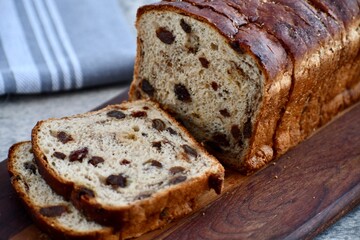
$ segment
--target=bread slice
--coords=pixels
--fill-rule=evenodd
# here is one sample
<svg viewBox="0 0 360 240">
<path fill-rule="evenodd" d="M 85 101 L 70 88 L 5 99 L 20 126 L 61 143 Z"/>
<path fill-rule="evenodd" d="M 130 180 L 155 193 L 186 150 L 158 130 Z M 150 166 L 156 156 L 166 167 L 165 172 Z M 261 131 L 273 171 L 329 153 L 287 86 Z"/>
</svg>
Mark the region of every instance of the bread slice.
<svg viewBox="0 0 360 240">
<path fill-rule="evenodd" d="M 334 1 L 302 0 L 296 1 L 286 0 L 266 1 L 250 0 L 246 1 L 234 0 L 195 0 L 173 1 L 168 0 L 142 7 L 138 10 L 136 27 L 138 31 L 137 52 L 134 76 L 129 95 L 130 99 L 153 99 L 160 103 L 162 107 L 181 120 L 198 141 L 202 142 L 224 164 L 246 173 L 250 173 L 260 168 L 306 138 L 344 109 L 360 99 L 360 27 L 360 15 L 358 0 Z"/>
<path fill-rule="evenodd" d="M 123 237 L 135 236 L 163 225 L 174 218 L 189 213 L 195 206 L 197 197 L 212 188 L 219 194 L 223 186 L 224 170 L 222 166 L 215 158 L 211 156 L 189 135 L 187 131 L 162 110 L 153 102 L 143 100 L 108 106 L 102 110 L 60 119 L 52 119 L 39 122 L 32 131 L 32 144 L 36 162 L 43 177 L 54 190 L 72 201 L 74 205 L 90 218 L 102 223 L 111 225 L 122 230 Z"/>
<path fill-rule="evenodd" d="M 113 233 L 113 229 L 109 227 L 105 227 L 92 221 L 88 221 L 71 203 L 63 199 L 63 197 L 56 194 L 46 183 L 40 175 L 35 164 L 30 142 L 22 142 L 14 145 L 9 149 L 8 164 L 8 170 L 11 177 L 11 182 L 16 192 L 35 221 L 42 230 L 48 233 L 52 238 L 57 239 L 119 239 L 119 234 Z"/>
</svg>

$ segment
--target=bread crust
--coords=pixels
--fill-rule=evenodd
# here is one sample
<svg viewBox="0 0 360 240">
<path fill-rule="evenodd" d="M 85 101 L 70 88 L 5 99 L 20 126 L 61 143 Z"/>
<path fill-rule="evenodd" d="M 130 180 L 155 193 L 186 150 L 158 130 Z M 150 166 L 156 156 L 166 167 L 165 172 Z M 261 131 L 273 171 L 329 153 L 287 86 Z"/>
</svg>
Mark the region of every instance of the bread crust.
<svg viewBox="0 0 360 240">
<path fill-rule="evenodd" d="M 204 192 L 213 188 L 219 194 L 223 188 L 224 174 L 224 168 L 213 156 L 209 155 L 203 147 L 193 139 L 186 129 L 179 124 L 168 114 L 164 112 L 171 124 L 181 129 L 181 134 L 190 139 L 190 143 L 212 160 L 217 169 L 216 172 L 208 172 L 200 177 L 194 178 L 173 186 L 170 188 L 154 194 L 149 198 L 143 199 L 123 207 L 119 207 L 105 206 L 100 204 L 93 198 L 89 198 L 83 191 L 82 186 L 77 185 L 58 176 L 47 163 L 45 154 L 40 149 L 37 139 L 37 135 L 40 128 L 44 121 L 38 122 L 32 131 L 32 143 L 35 159 L 40 173 L 48 184 L 54 191 L 68 199 L 88 218 L 102 224 L 114 227 L 115 230 L 121 232 L 123 238 L 135 237 L 164 225 L 173 219 L 182 216 L 191 212 L 196 205 L 197 198 Z M 97 112 L 113 109 L 115 105 L 111 105 L 96 112 L 81 114 L 81 116 L 85 117 Z M 217 178 L 216 185 L 210 184 L 211 179 Z M 159 105 L 153 101 L 149 103 L 159 109 Z M 145 102 L 143 99 L 139 102 Z"/>
<path fill-rule="evenodd" d="M 20 142 L 13 145 L 9 150 L 8 160 L 7 164 L 8 172 L 10 176 L 11 183 L 20 200 L 21 200 L 24 206 L 34 221 L 41 230 L 47 233 L 54 239 L 76 239 L 81 240 L 90 239 L 119 239 L 119 233 L 114 233 L 113 229 L 109 227 L 105 227 L 100 230 L 88 232 L 77 232 L 73 230 L 66 229 L 51 218 L 48 218 L 40 214 L 38 208 L 30 199 L 26 193 L 22 189 L 19 182 L 21 180 L 19 174 L 14 166 L 14 161 L 15 155 L 18 150 L 21 146 L 25 144 L 29 144 L 31 142 Z"/>
<path fill-rule="evenodd" d="M 359 4 L 356 0 L 326 1 L 313 0 L 309 1 L 293 1 L 289 0 L 263 1 L 252 0 L 248 1 L 232 0 L 218 1 L 186 0 L 181 2 L 173 1 L 165 1 L 140 8 L 137 15 L 137 23 L 147 13 L 154 11 L 169 11 L 190 17 L 207 24 L 209 28 L 213 28 L 223 36 L 231 47 L 254 58 L 265 77 L 263 96 L 253 123 L 253 131 L 248 147 L 240 157 L 221 154 L 215 155 L 224 163 L 247 174 L 251 173 L 259 169 L 268 162 L 282 155 L 289 149 L 308 137 L 317 129 L 325 124 L 341 111 L 359 100 L 360 64 L 360 38 L 359 25 L 360 19 Z M 129 99 L 135 99 L 139 97 L 139 75 L 141 60 L 141 45 L 138 37 L 138 51 L 135 65 L 134 78 L 129 94 Z M 272 51 L 266 51 L 259 42 L 266 42 Z"/>
</svg>

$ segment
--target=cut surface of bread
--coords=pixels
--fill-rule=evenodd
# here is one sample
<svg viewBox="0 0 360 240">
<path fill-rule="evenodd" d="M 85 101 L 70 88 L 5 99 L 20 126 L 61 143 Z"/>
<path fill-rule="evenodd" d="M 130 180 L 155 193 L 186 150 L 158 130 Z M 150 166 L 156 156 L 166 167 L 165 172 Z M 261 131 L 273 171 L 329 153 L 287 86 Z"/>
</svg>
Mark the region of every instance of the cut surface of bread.
<svg viewBox="0 0 360 240">
<path fill-rule="evenodd" d="M 8 170 L 11 177 L 11 182 L 16 192 L 39 227 L 48 233 L 54 238 L 59 239 L 118 239 L 119 235 L 113 234 L 113 230 L 109 227 L 105 227 L 95 222 L 86 220 L 85 216 L 78 211 L 71 203 L 63 199 L 63 197 L 56 194 L 46 183 L 38 172 L 31 149 L 31 142 L 21 142 L 11 147 L 8 160 Z"/>
<path fill-rule="evenodd" d="M 253 172 L 280 155 L 306 138 L 342 110 L 360 99 L 360 59 L 358 54 L 360 47 L 360 17 L 359 6 L 355 0 L 339 1 L 339 5 L 330 1 L 285 1 L 187 0 L 185 1 L 165 1 L 140 8 L 137 17 L 138 42 L 134 76 L 129 95 L 130 99 L 154 99 L 177 118 L 181 120 L 198 141 L 202 142 L 217 158 L 227 165 L 244 172 Z"/>
<path fill-rule="evenodd" d="M 277 118 L 264 116 L 259 116 L 260 110 L 267 100 L 263 93 L 266 90 L 272 93 L 271 99 L 276 103 L 269 107 L 272 114 L 281 111 L 279 106 L 284 100 L 291 84 L 291 68 L 286 67 L 288 59 L 286 52 L 278 42 L 264 32 L 260 32 L 258 39 L 249 37 L 256 34 L 256 29 L 250 27 L 248 32 L 241 32 L 244 36 L 259 46 L 259 52 L 273 51 L 277 56 L 269 60 L 270 65 L 278 64 L 280 74 L 272 76 L 276 79 L 282 78 L 278 83 L 267 90 L 266 81 L 268 74 L 251 54 L 241 53 L 216 29 L 192 14 L 185 15 L 175 9 L 160 8 L 145 12 L 139 16 L 137 24 L 138 34 L 138 54 L 134 79 L 130 92 L 130 99 L 145 98 L 152 98 L 158 101 L 177 118 L 181 120 L 198 141 L 202 142 L 214 155 L 228 165 L 237 169 L 244 168 L 241 159 L 245 158 L 251 143 L 258 117 L 267 118 L 269 129 L 276 124 Z M 272 148 L 265 144 L 272 140 L 270 136 L 260 148 L 272 156 Z M 175 39 L 170 43 L 166 43 L 165 38 L 169 34 Z"/>
<path fill-rule="evenodd" d="M 32 135 L 32 146 L 40 172 L 48 183 L 57 192 L 68 198 L 90 218 L 105 224 L 110 224 L 123 230 L 123 236 L 138 234 L 158 227 L 174 218 L 190 212 L 196 202 L 196 198 L 205 191 L 213 188 L 220 194 L 224 177 L 224 169 L 215 158 L 211 156 L 176 122 L 153 102 L 143 101 L 136 101 L 110 106 L 102 110 L 60 119 L 52 119 L 39 122 L 33 130 Z"/>
<path fill-rule="evenodd" d="M 232 149 L 232 158 L 242 158 L 242 149 L 248 147 L 249 134 L 251 134 L 252 120 L 257 111 L 252 111 L 258 107 L 264 82 L 264 77 L 259 70 L 255 61 L 248 55 L 240 55 L 227 45 L 226 41 L 218 32 L 195 19 L 175 13 L 163 11 L 155 11 L 147 14 L 139 20 L 138 25 L 139 34 L 141 39 L 142 57 L 138 71 L 137 82 L 139 88 L 136 94 L 141 94 L 145 97 L 151 97 L 160 101 L 170 112 L 174 113 L 197 139 L 217 152 L 221 160 L 230 157 L 225 153 Z M 172 45 L 164 44 L 154 32 L 163 30 L 164 32 L 170 30 L 176 37 Z M 187 33 L 182 27 L 191 25 L 191 33 Z M 155 64 L 146 64 L 154 60 Z"/>
</svg>

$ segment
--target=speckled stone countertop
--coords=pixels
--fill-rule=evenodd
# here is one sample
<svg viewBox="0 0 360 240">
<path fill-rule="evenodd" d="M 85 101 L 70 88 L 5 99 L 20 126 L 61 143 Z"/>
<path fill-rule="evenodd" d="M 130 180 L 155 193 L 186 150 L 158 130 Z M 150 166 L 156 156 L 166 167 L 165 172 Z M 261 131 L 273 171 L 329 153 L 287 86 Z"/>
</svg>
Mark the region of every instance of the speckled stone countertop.
<svg viewBox="0 0 360 240">
<path fill-rule="evenodd" d="M 126 90 L 126 86 L 122 85 L 104 87 L 73 92 L 63 93 L 48 95 L 16 96 L 0 97 L 0 160 L 6 160 L 8 148 L 16 142 L 29 140 L 31 130 L 38 120 L 54 117 L 60 117 L 85 112 L 109 100 L 115 96 Z M 320 240 L 341 239 L 347 240 L 360 239 L 360 206 L 359 206 L 337 222 L 316 238 Z"/>
</svg>

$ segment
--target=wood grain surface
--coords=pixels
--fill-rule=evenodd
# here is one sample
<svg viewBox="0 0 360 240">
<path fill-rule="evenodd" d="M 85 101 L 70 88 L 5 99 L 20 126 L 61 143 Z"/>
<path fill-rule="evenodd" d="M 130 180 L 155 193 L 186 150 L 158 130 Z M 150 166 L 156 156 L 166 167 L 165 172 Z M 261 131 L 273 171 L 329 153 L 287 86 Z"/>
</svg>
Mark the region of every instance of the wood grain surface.
<svg viewBox="0 0 360 240">
<path fill-rule="evenodd" d="M 360 120 L 360 104 L 357 104 L 305 141 L 265 168 L 253 175 L 246 177 L 230 170 L 226 169 L 225 190 L 221 197 L 209 192 L 200 198 L 198 208 L 193 214 L 181 219 L 177 220 L 163 228 L 144 235 L 138 240 L 147 239 L 287 239 L 312 238 L 322 231 L 360 203 Z M 6 169 L 6 160 L 0 164 L 0 239 L 39 239 L 44 237 L 32 223 L 11 187 Z M 120 102 L 127 98 L 125 93 L 103 105 Z"/>
</svg>

